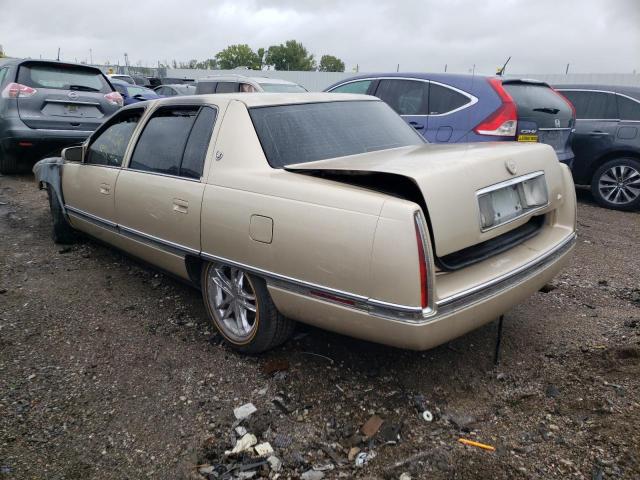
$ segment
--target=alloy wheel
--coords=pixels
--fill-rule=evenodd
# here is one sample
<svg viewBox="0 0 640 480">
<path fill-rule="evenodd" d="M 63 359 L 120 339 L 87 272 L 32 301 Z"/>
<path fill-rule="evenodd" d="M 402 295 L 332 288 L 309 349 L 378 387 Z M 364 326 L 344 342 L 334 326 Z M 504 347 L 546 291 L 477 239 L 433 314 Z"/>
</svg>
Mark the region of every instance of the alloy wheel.
<svg viewBox="0 0 640 480">
<path fill-rule="evenodd" d="M 221 332 L 234 341 L 239 342 L 251 339 L 257 326 L 257 312 L 256 293 L 250 280 L 241 269 L 217 264 L 210 267 L 207 273 L 207 291 L 209 304 L 214 313 L 219 327 L 225 331 Z"/>
<path fill-rule="evenodd" d="M 625 165 L 616 165 L 603 172 L 598 181 L 598 189 L 603 199 L 613 204 L 622 205 L 630 203 L 637 199 L 640 194 L 640 172 L 631 166 Z"/>
</svg>

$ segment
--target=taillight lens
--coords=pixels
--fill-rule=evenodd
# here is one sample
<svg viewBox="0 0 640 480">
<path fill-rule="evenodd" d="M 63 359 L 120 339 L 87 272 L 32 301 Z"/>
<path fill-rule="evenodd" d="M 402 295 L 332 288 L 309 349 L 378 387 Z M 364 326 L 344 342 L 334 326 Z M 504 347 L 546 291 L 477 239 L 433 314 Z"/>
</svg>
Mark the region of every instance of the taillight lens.
<svg viewBox="0 0 640 480">
<path fill-rule="evenodd" d="M 32 96 L 37 93 L 37 90 L 31 87 L 17 83 L 9 83 L 5 89 L 2 92 L 1 96 L 4 98 L 27 98 Z"/>
<path fill-rule="evenodd" d="M 123 105 L 123 99 L 120 93 L 115 91 L 104 95 L 104 97 L 110 104 L 122 107 Z"/>
<path fill-rule="evenodd" d="M 517 132 L 517 108 L 515 103 L 512 98 L 504 88 L 500 79 L 496 78 L 489 78 L 488 81 L 490 85 L 499 96 L 502 104 L 499 108 L 483 121 L 474 128 L 475 132 L 481 135 L 504 136 L 515 136 Z"/>
<path fill-rule="evenodd" d="M 415 214 L 415 229 L 418 252 L 419 268 L 421 292 L 421 305 L 423 309 L 428 307 L 428 299 L 427 268 L 427 258 L 425 250 L 425 239 L 421 224 L 422 220 L 420 214 Z"/>
</svg>

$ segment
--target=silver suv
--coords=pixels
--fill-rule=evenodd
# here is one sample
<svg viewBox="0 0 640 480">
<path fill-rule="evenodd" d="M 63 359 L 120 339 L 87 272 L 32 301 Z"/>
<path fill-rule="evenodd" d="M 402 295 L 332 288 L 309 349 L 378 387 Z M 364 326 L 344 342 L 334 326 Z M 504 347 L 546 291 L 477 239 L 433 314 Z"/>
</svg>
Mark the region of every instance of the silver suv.
<svg viewBox="0 0 640 480">
<path fill-rule="evenodd" d="M 251 77 L 240 75 L 220 75 L 207 77 L 198 80 L 196 84 L 196 94 L 230 93 L 245 92 L 267 92 L 294 93 L 307 92 L 305 88 L 295 83 L 283 80 L 265 77 Z"/>
<path fill-rule="evenodd" d="M 85 65 L 48 61 L 24 59 L 0 60 L 0 174 L 28 171 L 34 162 L 41 158 L 59 155 L 62 148 L 81 143 L 108 117 L 122 106 L 123 99 L 99 69 Z"/>
</svg>

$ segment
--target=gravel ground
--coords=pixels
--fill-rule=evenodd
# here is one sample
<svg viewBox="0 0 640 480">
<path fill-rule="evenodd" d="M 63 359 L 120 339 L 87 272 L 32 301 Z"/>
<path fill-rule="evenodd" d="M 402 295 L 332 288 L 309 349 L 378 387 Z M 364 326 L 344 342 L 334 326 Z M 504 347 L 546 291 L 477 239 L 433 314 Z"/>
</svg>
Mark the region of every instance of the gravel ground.
<svg viewBox="0 0 640 480">
<path fill-rule="evenodd" d="M 579 242 L 571 266 L 546 289 L 506 314 L 501 364 L 495 368 L 492 359 L 498 324 L 491 324 L 439 348 L 423 353 L 392 349 L 305 327 L 282 348 L 259 357 L 240 356 L 220 343 L 207 321 L 198 292 L 90 239 L 66 248 L 52 243 L 46 193 L 37 190 L 31 176 L 0 178 L 0 479 L 198 479 L 200 469 L 210 465 L 218 472 L 251 460 L 248 455 L 224 456 L 236 443 L 234 408 L 252 401 L 258 411 L 241 424 L 261 442 L 269 441 L 282 465 L 279 478 L 316 478 L 517 478 L 640 478 L 640 214 L 602 210 L 580 191 Z M 358 430 L 373 415 L 385 420 L 379 432 L 367 439 Z M 496 447 L 494 452 L 458 443 L 460 436 Z M 354 467 L 354 447 L 371 456 L 366 466 Z M 254 477 L 277 475 L 263 464 Z M 428 408 L 434 421 L 424 421 L 421 412 Z"/>
</svg>

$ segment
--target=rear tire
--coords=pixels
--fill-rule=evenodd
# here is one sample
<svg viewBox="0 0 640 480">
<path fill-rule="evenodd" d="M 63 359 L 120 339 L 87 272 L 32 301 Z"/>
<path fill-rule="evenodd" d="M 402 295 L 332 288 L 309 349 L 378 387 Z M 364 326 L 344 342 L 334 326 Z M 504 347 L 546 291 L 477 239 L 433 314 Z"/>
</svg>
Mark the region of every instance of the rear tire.
<svg viewBox="0 0 640 480">
<path fill-rule="evenodd" d="M 47 184 L 47 190 L 53 223 L 52 235 L 55 243 L 64 244 L 72 244 L 76 242 L 77 238 L 75 231 L 68 222 L 63 212 L 62 207 L 59 202 L 56 194 L 52 191 L 51 187 Z"/>
<path fill-rule="evenodd" d="M 594 198 L 601 206 L 611 209 L 627 211 L 635 210 L 640 208 L 640 162 L 634 158 L 620 157 L 609 161 L 600 166 L 593 175 L 591 182 L 591 191 Z"/>
<path fill-rule="evenodd" d="M 203 298 L 209 318 L 215 327 L 229 345 L 239 352 L 253 354 L 261 353 L 284 343 L 293 333 L 296 323 L 280 314 L 272 300 L 263 279 L 246 273 L 239 269 L 216 263 L 207 263 L 202 270 L 201 282 Z"/>
</svg>

